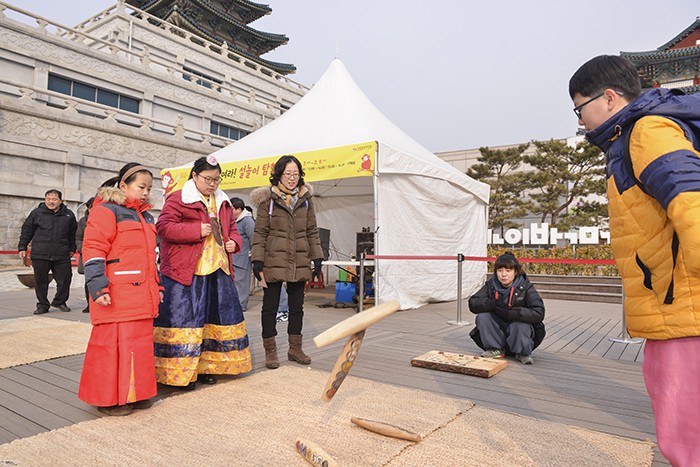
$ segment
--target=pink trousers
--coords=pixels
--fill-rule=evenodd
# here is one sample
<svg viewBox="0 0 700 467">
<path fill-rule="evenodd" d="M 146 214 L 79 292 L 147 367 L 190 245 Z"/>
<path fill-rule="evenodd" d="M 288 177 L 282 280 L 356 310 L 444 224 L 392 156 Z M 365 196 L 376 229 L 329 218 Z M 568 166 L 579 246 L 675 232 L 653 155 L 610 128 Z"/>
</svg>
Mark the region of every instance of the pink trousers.
<svg viewBox="0 0 700 467">
<path fill-rule="evenodd" d="M 650 397 L 655 419 L 656 433 L 660 451 L 674 467 L 700 466 L 700 337 L 690 337 L 661 341 L 647 340 L 644 353 L 643 372 L 646 386 Z"/>
</svg>

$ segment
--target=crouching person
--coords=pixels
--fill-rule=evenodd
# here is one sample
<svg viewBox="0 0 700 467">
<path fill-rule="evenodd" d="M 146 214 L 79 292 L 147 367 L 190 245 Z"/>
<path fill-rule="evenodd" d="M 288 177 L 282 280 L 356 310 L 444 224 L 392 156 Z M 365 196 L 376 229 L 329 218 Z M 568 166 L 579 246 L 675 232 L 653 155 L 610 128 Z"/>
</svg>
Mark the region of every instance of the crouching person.
<svg viewBox="0 0 700 467">
<path fill-rule="evenodd" d="M 476 326 L 469 335 L 484 352 L 480 356 L 491 358 L 501 358 L 512 355 L 523 364 L 534 364 L 532 352 L 542 341 L 545 335 L 545 327 L 543 322 L 545 314 L 544 304 L 538 292 L 522 270 L 521 265 L 512 253 L 507 252 L 497 258 L 494 267 L 494 274 L 487 281 L 482 288 L 469 299 L 469 309 L 476 315 Z"/>
</svg>

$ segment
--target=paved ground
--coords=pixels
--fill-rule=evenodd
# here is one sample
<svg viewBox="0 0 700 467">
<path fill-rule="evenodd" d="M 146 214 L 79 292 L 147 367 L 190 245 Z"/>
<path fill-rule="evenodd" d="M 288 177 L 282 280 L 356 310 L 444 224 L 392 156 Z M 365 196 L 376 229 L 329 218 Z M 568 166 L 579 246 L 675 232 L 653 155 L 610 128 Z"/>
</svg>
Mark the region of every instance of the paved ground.
<svg viewBox="0 0 700 467">
<path fill-rule="evenodd" d="M 480 351 L 466 335 L 473 326 L 455 326 L 447 323 L 456 318 L 456 302 L 434 303 L 418 309 L 397 313 L 374 325 L 365 338 L 361 357 L 353 367 L 353 376 L 361 377 L 467 399 L 485 407 L 636 439 L 655 439 L 653 416 L 641 375 L 642 345 L 612 343 L 609 337 L 618 337 L 621 330 L 621 305 L 553 300 L 546 299 L 548 336 L 535 353 L 535 365 L 527 366 L 511 361 L 508 368 L 491 379 L 478 378 L 411 367 L 409 363 L 412 358 L 433 349 L 472 354 Z M 76 397 L 83 357 L 79 355 L 0 370 L 0 443 L 40 433 L 58 427 L 100 417 L 96 410 Z M 324 307 L 333 301 L 333 290 L 329 287 L 323 290 L 309 289 L 306 300 L 304 333 L 308 339 L 354 313 L 352 309 L 337 309 Z M 35 302 L 33 291 L 19 284 L 16 274 L 30 269 L 14 268 L 0 271 L 0 320 L 31 315 Z M 260 311 L 262 293 L 258 292 L 251 297 L 246 319 L 253 355 L 254 371 L 265 371 L 263 351 L 260 339 Z M 89 315 L 79 312 L 85 305 L 82 289 L 84 276 L 75 274 L 68 305 L 74 310 L 66 314 L 53 308 L 47 316 L 74 321 L 89 322 Z M 311 355 L 314 369 L 330 371 L 338 355 L 340 344 L 316 349 L 307 338 L 305 350 Z M 474 321 L 465 301 L 463 305 L 463 321 Z M 655 451 L 654 466 L 668 465 L 659 452 Z M 168 397 L 172 391 L 160 386 L 158 398 Z M 280 329 L 280 346 L 285 347 L 284 325 Z M 228 381 L 224 378 L 221 384 L 235 384 L 235 379 Z M 66 406 L 70 406 L 70 417 L 64 414 Z M 46 421 L 61 421 L 56 425 Z"/>
</svg>

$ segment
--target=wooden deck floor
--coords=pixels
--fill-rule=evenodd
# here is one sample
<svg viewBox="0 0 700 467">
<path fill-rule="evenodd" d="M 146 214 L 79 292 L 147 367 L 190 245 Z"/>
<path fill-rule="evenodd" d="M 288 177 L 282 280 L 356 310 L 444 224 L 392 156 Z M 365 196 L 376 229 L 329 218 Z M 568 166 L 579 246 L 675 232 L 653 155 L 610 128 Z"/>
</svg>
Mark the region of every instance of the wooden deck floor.
<svg viewBox="0 0 700 467">
<path fill-rule="evenodd" d="M 643 344 L 612 343 L 609 338 L 621 335 L 621 305 L 545 300 L 548 336 L 534 354 L 535 364 L 528 367 L 510 359 L 507 368 L 492 378 L 486 379 L 410 366 L 410 359 L 432 350 L 476 354 L 480 351 L 467 335 L 473 325 L 459 326 L 447 324 L 457 316 L 455 302 L 428 305 L 420 309 L 395 313 L 368 330 L 351 375 L 466 399 L 486 407 L 631 438 L 655 440 L 653 415 L 643 381 L 641 367 Z M 77 391 L 83 360 L 83 354 L 0 370 L 0 444 L 46 431 L 99 417 L 98 411 L 77 399 Z M 354 314 L 354 310 L 318 307 L 333 301 L 332 291 L 312 289 L 307 296 L 305 323 L 306 350 L 313 359 L 312 368 L 330 371 L 343 345 L 338 343 L 319 349 L 312 344 L 311 338 L 339 321 Z M 34 304 L 33 291 L 0 292 L 0 327 L 3 319 L 30 315 Z M 255 371 L 265 371 L 258 310 L 261 298 L 258 294 L 251 297 L 251 309 L 246 314 Z M 77 298 L 68 303 L 75 311 L 68 313 L 53 312 L 47 316 L 88 322 L 88 316 L 79 312 L 85 304 Z M 286 343 L 285 326 L 279 325 L 278 346 L 284 350 Z M 669 465 L 662 455 L 656 450 L 653 466 Z M 158 398 L 168 397 L 174 390 L 160 385 Z M 464 301 L 462 320 L 474 322 Z M 73 289 L 72 296 L 81 298 L 81 290 Z M 219 384 L 236 384 L 224 377 Z M 283 360 L 282 365 L 294 364 Z"/>
</svg>

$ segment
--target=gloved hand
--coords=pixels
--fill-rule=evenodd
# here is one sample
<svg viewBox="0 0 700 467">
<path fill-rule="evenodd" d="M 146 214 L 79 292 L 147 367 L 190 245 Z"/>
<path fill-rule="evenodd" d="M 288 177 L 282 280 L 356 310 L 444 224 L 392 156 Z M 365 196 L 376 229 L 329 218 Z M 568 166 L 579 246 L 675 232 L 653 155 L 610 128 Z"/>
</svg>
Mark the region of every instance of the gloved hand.
<svg viewBox="0 0 700 467">
<path fill-rule="evenodd" d="M 263 270 L 263 262 L 261 261 L 253 261 L 252 263 L 253 269 L 253 273 L 255 277 L 258 281 L 262 280 L 261 274 Z"/>
<path fill-rule="evenodd" d="M 486 298 L 484 301 L 484 311 L 491 312 L 495 310 L 496 306 L 496 300 L 492 298 Z"/>
<path fill-rule="evenodd" d="M 495 314 L 501 319 L 505 321 L 512 321 L 510 314 L 511 314 L 511 310 L 508 305 L 500 301 L 496 301 L 495 310 Z"/>
<path fill-rule="evenodd" d="M 321 272 L 323 258 L 319 258 L 313 260 L 314 265 L 312 273 L 312 279 L 320 276 Z"/>
</svg>

